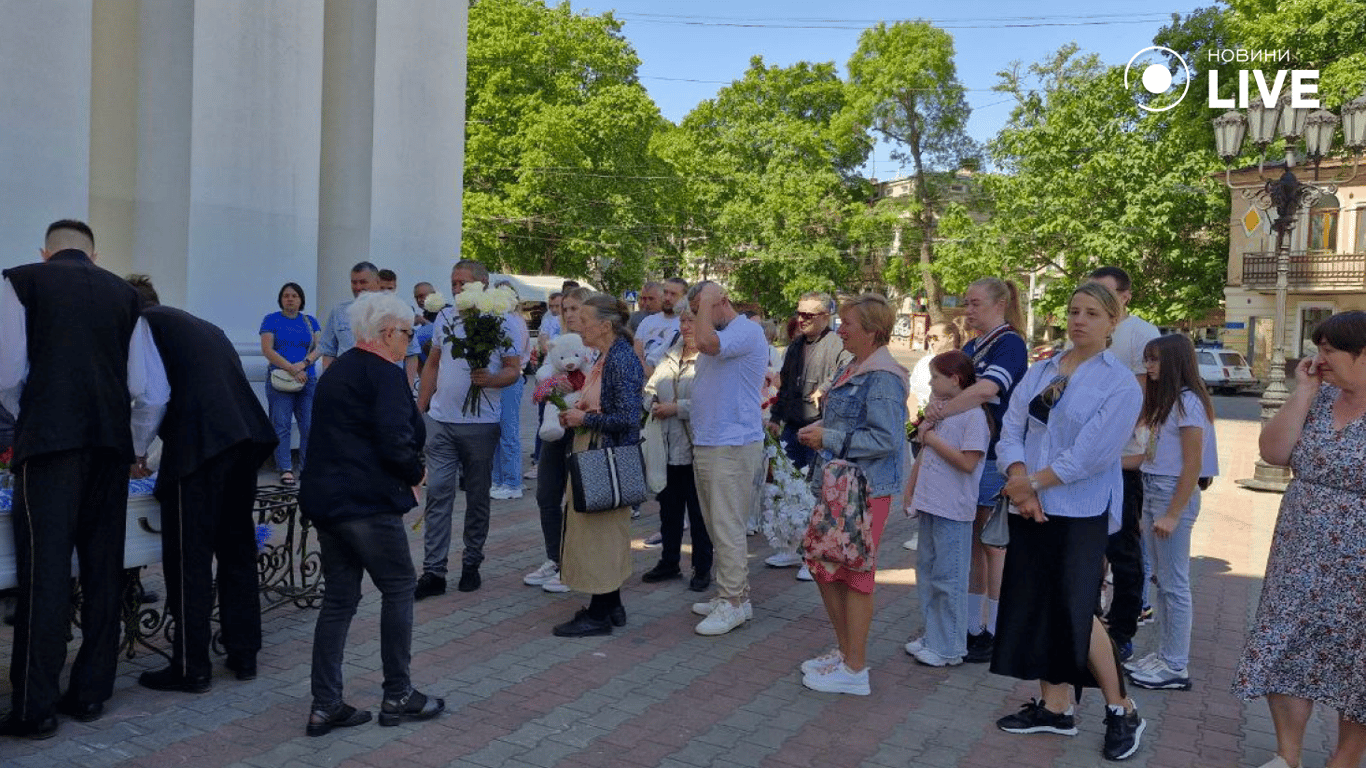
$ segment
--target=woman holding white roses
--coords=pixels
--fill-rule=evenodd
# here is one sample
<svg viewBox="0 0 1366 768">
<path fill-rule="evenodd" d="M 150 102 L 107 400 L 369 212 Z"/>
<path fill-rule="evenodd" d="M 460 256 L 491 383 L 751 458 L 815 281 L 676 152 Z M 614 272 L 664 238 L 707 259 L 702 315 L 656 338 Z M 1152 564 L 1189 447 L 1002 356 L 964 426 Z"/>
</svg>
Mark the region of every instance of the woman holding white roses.
<svg viewBox="0 0 1366 768">
<path fill-rule="evenodd" d="M 578 313 L 579 332 L 586 344 L 601 354 L 589 373 L 578 402 L 559 416 L 565 429 L 578 428 L 573 435 L 572 451 L 584 451 L 595 441 L 599 447 L 633 446 L 639 443 L 644 372 L 626 324 L 630 316 L 624 304 L 613 296 L 594 294 L 585 299 Z M 620 597 L 620 587 L 632 572 L 630 506 L 587 514 L 574 510 L 572 488 L 564 517 L 560 578 L 567 587 L 591 594 L 591 602 L 568 621 L 553 628 L 555 636 L 574 637 L 611 634 L 613 626 L 624 626 L 627 617 Z"/>
<path fill-rule="evenodd" d="M 824 464 L 839 457 L 859 466 L 867 480 L 867 507 L 864 514 L 871 517 L 871 540 L 867 544 L 869 554 L 874 557 L 890 508 L 892 496 L 902 490 L 908 372 L 893 359 L 887 348 L 895 322 L 895 313 L 884 297 L 870 293 L 845 302 L 839 309 L 841 324 L 837 332 L 853 360 L 836 373 L 823 405 L 823 418 L 797 431 L 798 442 L 817 451 L 817 476 Z M 819 589 L 838 642 L 836 647 L 801 664 L 804 686 L 822 692 L 870 695 L 866 648 L 874 606 L 875 569 L 856 571 L 821 560 L 808 558 L 807 563 Z"/>
</svg>

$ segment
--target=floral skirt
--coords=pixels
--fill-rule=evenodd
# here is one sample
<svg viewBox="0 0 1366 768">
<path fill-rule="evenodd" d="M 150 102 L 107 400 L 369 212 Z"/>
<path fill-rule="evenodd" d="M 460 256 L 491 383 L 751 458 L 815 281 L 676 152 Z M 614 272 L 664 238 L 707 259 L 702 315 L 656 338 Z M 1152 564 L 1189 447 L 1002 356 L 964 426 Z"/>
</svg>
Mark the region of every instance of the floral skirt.
<svg viewBox="0 0 1366 768">
<path fill-rule="evenodd" d="M 874 590 L 876 568 L 866 571 L 855 571 L 827 562 L 808 559 L 807 564 L 815 581 L 821 583 L 843 582 L 851 589 L 864 594 L 872 594 Z M 871 525 L 872 551 L 876 552 L 890 511 L 891 496 L 884 496 L 868 500 L 868 513 L 872 518 Z"/>
</svg>

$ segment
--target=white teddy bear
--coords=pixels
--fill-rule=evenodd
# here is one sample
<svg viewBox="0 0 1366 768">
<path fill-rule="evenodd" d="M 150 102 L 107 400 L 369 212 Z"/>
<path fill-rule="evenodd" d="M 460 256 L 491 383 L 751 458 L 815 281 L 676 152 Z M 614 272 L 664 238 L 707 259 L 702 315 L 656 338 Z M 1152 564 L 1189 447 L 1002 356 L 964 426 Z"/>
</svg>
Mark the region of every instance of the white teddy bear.
<svg viewBox="0 0 1366 768">
<path fill-rule="evenodd" d="M 542 441 L 555 441 L 564 436 L 565 430 L 559 422 L 560 408 L 549 399 L 552 395 L 561 395 L 565 404 L 571 407 L 577 403 L 586 378 L 585 371 L 591 363 L 592 353 L 577 333 L 565 333 L 550 341 L 544 364 L 536 373 L 538 384 L 533 395 L 534 402 L 546 404 L 539 432 Z"/>
</svg>

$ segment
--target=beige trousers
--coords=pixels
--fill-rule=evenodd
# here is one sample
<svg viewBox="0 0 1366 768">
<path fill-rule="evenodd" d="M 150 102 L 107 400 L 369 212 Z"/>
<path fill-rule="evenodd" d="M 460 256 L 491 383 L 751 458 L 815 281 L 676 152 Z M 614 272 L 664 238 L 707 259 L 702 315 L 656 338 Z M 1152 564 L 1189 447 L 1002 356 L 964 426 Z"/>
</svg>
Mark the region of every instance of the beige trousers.
<svg viewBox="0 0 1366 768">
<path fill-rule="evenodd" d="M 748 598 L 748 559 L 746 522 L 756 493 L 755 478 L 764 456 L 762 440 L 738 446 L 694 446 L 694 469 L 702 514 L 714 547 L 714 577 L 719 597 L 743 600 Z"/>
</svg>

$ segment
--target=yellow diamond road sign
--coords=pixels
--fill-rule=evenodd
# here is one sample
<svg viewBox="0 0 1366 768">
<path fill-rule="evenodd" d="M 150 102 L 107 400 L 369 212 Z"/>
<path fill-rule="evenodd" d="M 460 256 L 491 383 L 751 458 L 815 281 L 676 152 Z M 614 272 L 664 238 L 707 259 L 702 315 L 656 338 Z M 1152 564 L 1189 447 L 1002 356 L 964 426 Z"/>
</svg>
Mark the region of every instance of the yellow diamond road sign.
<svg viewBox="0 0 1366 768">
<path fill-rule="evenodd" d="M 1262 214 L 1256 207 L 1250 207 L 1241 219 L 1245 230 L 1245 236 L 1249 236 L 1262 229 Z"/>
</svg>

